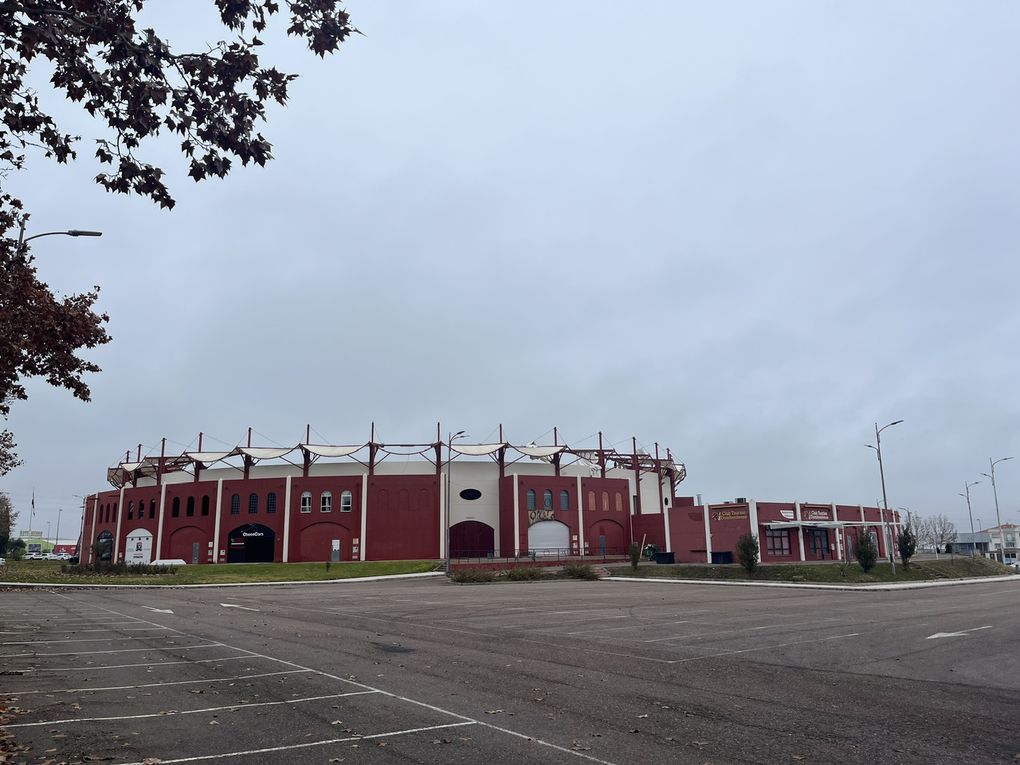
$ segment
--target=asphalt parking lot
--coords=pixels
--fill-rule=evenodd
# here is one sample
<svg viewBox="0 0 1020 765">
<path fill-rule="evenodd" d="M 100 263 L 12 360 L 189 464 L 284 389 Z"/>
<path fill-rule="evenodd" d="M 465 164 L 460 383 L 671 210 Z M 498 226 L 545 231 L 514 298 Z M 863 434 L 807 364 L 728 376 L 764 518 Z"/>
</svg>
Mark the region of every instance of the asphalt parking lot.
<svg viewBox="0 0 1020 765">
<path fill-rule="evenodd" d="M 0 689 L 16 711 L 5 728 L 23 748 L 13 762 L 469 763 L 874 763 L 1013 762 L 1020 749 L 1020 618 L 1018 581 L 879 593 L 829 592 L 627 582 L 548 582 L 462 586 L 439 579 L 243 588 L 5 591 L 0 641 Z"/>
</svg>

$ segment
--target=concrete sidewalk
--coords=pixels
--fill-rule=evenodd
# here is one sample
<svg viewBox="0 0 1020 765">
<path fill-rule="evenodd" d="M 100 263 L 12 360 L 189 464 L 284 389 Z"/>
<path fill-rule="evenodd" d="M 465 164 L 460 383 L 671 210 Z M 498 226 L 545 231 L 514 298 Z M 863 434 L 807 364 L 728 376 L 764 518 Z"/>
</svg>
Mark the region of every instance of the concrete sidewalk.
<svg viewBox="0 0 1020 765">
<path fill-rule="evenodd" d="M 625 577 L 615 576 L 605 577 L 604 580 L 618 582 L 648 582 L 678 584 L 784 588 L 833 590 L 840 591 L 880 591 L 917 589 L 992 582 L 1013 582 L 1020 583 L 1020 576 L 1014 575 L 979 577 L 897 583 L 887 583 L 852 585 L 842 585 L 815 583 L 776 582 L 731 580 L 687 579 L 642 577 Z"/>
</svg>

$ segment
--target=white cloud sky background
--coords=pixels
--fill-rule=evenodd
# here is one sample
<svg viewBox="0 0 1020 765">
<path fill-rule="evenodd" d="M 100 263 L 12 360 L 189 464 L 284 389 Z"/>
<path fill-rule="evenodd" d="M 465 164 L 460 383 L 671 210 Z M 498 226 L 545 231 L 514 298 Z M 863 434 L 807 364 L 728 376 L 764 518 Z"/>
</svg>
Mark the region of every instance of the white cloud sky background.
<svg viewBox="0 0 1020 765">
<path fill-rule="evenodd" d="M 372 419 L 383 441 L 427 441 L 437 421 L 484 441 L 502 421 L 511 441 L 540 440 L 556 424 L 567 443 L 589 447 L 600 428 L 611 443 L 669 446 L 690 471 L 682 492 L 717 501 L 738 497 L 870 504 L 881 494 L 871 442 L 874 422 L 906 421 L 882 433 L 890 503 L 925 514 L 944 512 L 968 530 L 962 485 L 988 469 L 988 457 L 1019 456 L 996 470 L 1004 521 L 1020 522 L 1020 407 L 1017 402 L 1018 266 L 1020 8 L 1009 2 L 855 3 L 578 3 L 515 5 L 361 3 L 347 7 L 364 33 L 322 62 L 293 42 L 268 37 L 266 59 L 300 75 L 286 109 L 274 109 L 265 130 L 277 159 L 264 169 L 238 167 L 226 181 L 191 182 L 170 135 L 143 154 L 168 169 L 179 206 L 168 214 L 145 200 L 109 195 L 93 184 L 92 126 L 53 95 L 44 97 L 83 136 L 77 164 L 57 168 L 40 157 L 4 184 L 28 204 L 32 232 L 81 226 L 105 231 L 102 240 L 50 238 L 33 243 L 41 272 L 59 291 L 80 291 L 98 282 L 114 341 L 91 355 L 103 368 L 87 405 L 36 380 L 9 420 L 27 465 L 0 480 L 27 522 L 28 500 L 36 491 L 36 529 L 64 509 L 62 536 L 77 530 L 78 495 L 104 488 L 105 469 L 139 441 L 154 449 L 165 435 L 179 451 L 201 431 L 235 444 L 249 425 L 277 443 L 297 443 L 307 422 L 334 443 L 366 441 Z M 146 20 L 183 48 L 221 39 L 210 1 L 189 0 L 149 7 Z M 995 523 L 988 480 L 972 490 L 976 517 Z"/>
</svg>

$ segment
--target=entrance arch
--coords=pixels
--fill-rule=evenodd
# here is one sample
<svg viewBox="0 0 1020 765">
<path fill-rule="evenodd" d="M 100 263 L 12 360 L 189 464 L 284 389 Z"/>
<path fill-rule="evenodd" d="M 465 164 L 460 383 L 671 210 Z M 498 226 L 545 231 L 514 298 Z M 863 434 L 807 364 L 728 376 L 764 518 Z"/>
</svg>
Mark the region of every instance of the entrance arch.
<svg viewBox="0 0 1020 765">
<path fill-rule="evenodd" d="M 539 555 L 546 554 L 569 553 L 570 547 L 570 538 L 569 527 L 561 522 L 549 520 L 535 523 L 528 528 L 528 549 L 530 553 L 534 553 Z"/>
<path fill-rule="evenodd" d="M 228 535 L 228 562 L 273 562 L 275 549 L 275 531 L 264 525 L 251 523 L 236 528 Z"/>
<path fill-rule="evenodd" d="M 591 554 L 604 555 L 624 555 L 627 550 L 627 537 L 624 527 L 616 521 L 605 519 L 591 524 L 586 535 L 586 541 Z"/>
<path fill-rule="evenodd" d="M 112 532 L 105 530 L 98 535 L 95 545 L 96 560 L 100 562 L 108 562 L 112 561 L 113 553 L 113 536 Z"/>
<path fill-rule="evenodd" d="M 453 525 L 450 529 L 450 556 L 454 558 L 482 558 L 494 553 L 494 528 L 482 522 L 473 520 L 466 520 Z"/>
</svg>

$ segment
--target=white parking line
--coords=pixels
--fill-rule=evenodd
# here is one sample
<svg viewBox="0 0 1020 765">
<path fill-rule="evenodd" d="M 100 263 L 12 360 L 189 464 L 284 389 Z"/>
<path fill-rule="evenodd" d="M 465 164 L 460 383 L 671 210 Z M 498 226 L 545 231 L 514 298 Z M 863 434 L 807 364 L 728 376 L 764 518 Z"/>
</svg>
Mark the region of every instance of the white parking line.
<svg viewBox="0 0 1020 765">
<path fill-rule="evenodd" d="M 196 714 L 261 707 L 294 704 L 370 694 L 377 693 L 372 690 L 293 699 L 278 701 L 241 704 L 180 711 L 176 710 L 170 710 L 147 714 L 104 717 L 80 718 L 72 718 L 25 723 L 7 724 L 4 728 L 22 728 L 77 723 L 114 721 L 121 720 L 134 720 Z"/>
<path fill-rule="evenodd" d="M 0 645 L 29 645 L 40 644 L 63 643 L 100 642 L 111 642 L 111 638 L 107 637 L 98 637 L 96 638 L 84 638 L 64 639 L 42 640 L 14 641 L 10 641 L 0 642 Z M 138 637 L 124 636 L 117 639 L 119 643 L 124 640 L 141 640 L 157 638 L 162 636 L 144 636 Z"/>
<path fill-rule="evenodd" d="M 35 657 L 44 657 L 90 655 L 109 654 L 130 652 L 182 650 L 189 650 L 225 646 L 221 643 L 215 642 L 207 644 L 195 646 L 179 646 L 153 647 L 129 649 L 119 649 L 99 651 L 43 653 L 0 654 L 0 659 Z"/>
<path fill-rule="evenodd" d="M 42 694 L 70 693 L 141 689 L 141 688 L 225 682 L 235 680 L 250 679 L 309 672 L 312 670 L 287 670 L 283 671 L 205 679 L 197 679 L 133 685 L 63 689 L 18 691 L 15 695 L 19 696 Z"/>
<path fill-rule="evenodd" d="M 227 648 L 246 652 L 251 656 L 275 662 L 298 669 L 307 669 L 319 675 L 400 701 L 437 712 L 441 714 L 525 740 L 569 756 L 603 765 L 615 765 L 617 764 L 522 733 L 445 709 L 441 707 L 345 678 L 320 670 L 308 667 L 289 661 L 235 646 L 223 644 Z M 164 764 L 191 761 L 195 759 L 212 759 L 220 755 L 213 755 L 196 758 L 186 758 L 179 760 L 164 760 Z M 101 606 L 96 607 L 120 616 L 117 611 Z M 198 636 L 188 635 L 197 639 L 203 639 Z M 223 756 L 236 756 L 230 753 Z M 67 594 L 60 597 L 70 598 Z"/>
<path fill-rule="evenodd" d="M 567 635 L 581 635 L 590 634 L 594 632 L 614 631 L 632 629 L 643 629 L 652 627 L 669 626 L 680 624 L 690 623 L 692 620 L 681 620 L 679 621 L 656 623 L 641 622 L 630 625 L 617 627 L 597 628 L 591 628 L 586 630 L 564 633 Z"/>
<path fill-rule="evenodd" d="M 831 618 L 822 618 L 803 622 L 783 623 L 750 627 L 732 627 L 722 630 L 708 632 L 692 633 L 662 638 L 652 639 L 641 641 L 645 643 L 656 643 L 663 642 L 723 634 L 730 634 L 740 632 L 751 632 L 769 629 L 775 629 L 805 626 L 820 626 L 820 622 L 835 621 L 839 619 Z"/>
<path fill-rule="evenodd" d="M 717 657 L 776 649 L 796 645 L 822 642 L 859 636 L 862 633 L 848 633 L 829 637 L 790 642 L 772 645 L 761 646 L 745 649 L 725 651 L 694 657 L 685 658 L 671 661 L 670 663 L 684 663 Z"/>
<path fill-rule="evenodd" d="M 377 734 L 330 739 L 320 741 L 266 748 L 172 759 L 159 760 L 162 765 L 168 765 L 214 759 L 220 759 L 283 751 L 356 741 L 369 740 L 465 726 L 475 724 L 470 722 L 458 722 L 389 732 Z M 123 765 L 145 765 L 145 761 L 140 762 L 126 763 Z"/>
<path fill-rule="evenodd" d="M 212 659 L 172 661 L 166 662 L 147 662 L 131 664 L 111 665 L 99 665 L 46 668 L 35 668 L 29 671 L 30 673 L 47 672 L 92 671 L 139 667 L 147 667 L 151 668 L 185 664 L 211 663 L 252 658 L 248 655 L 239 655 Z"/>
</svg>

